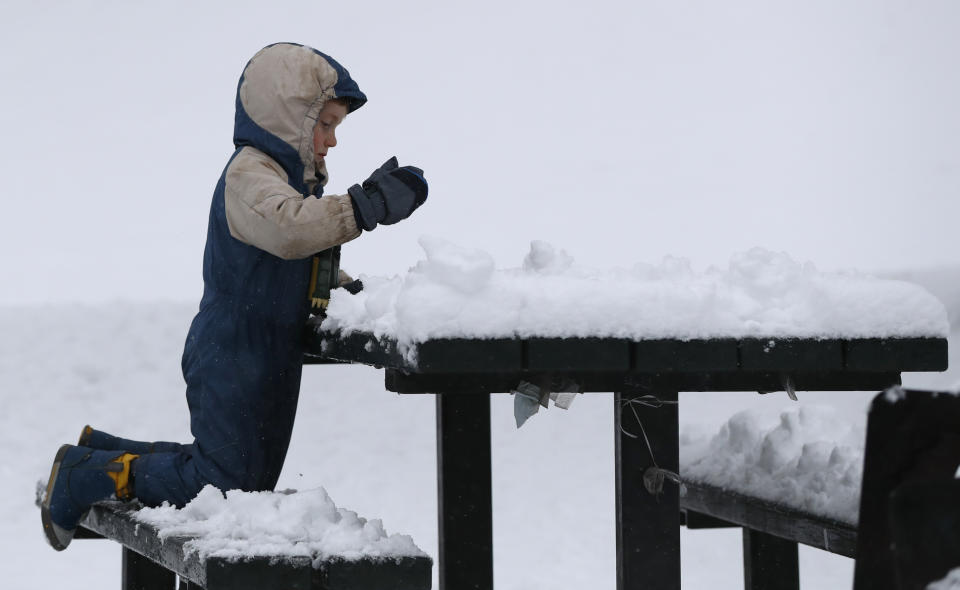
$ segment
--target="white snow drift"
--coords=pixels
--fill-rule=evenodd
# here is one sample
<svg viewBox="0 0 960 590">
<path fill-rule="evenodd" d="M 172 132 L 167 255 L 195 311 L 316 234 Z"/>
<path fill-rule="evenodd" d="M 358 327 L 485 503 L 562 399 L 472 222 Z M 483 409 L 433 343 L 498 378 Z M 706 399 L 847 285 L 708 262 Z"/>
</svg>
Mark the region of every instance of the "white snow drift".
<svg viewBox="0 0 960 590">
<path fill-rule="evenodd" d="M 638 263 L 631 268 L 600 270 L 577 266 L 568 254 L 546 243 L 534 241 L 520 268 L 496 269 L 491 256 L 480 250 L 469 250 L 436 238 L 423 237 L 420 242 L 426 256 L 405 274 L 389 278 L 360 275 L 365 289 L 354 296 L 341 289 L 334 291 L 323 329 L 332 332 L 362 331 L 396 339 L 402 347 L 434 338 L 585 337 L 592 336 L 636 339 L 738 337 L 945 337 L 949 330 L 946 310 L 939 300 L 917 285 L 902 281 L 876 278 L 855 272 L 821 273 L 810 263 L 801 264 L 787 255 L 756 248 L 734 256 L 726 269 L 695 271 L 687 260 L 669 257 L 657 265 Z"/>
<path fill-rule="evenodd" d="M 352 511 L 337 507 L 322 487 L 299 492 L 254 492 L 228 491 L 225 495 L 212 486 L 207 486 L 189 503 L 181 509 L 168 506 L 141 509 L 134 514 L 136 519 L 157 527 L 161 538 L 172 536 L 186 536 L 197 537 L 185 544 L 185 550 L 198 552 L 202 559 L 213 556 L 235 559 L 261 556 L 310 557 L 317 561 L 333 557 L 354 560 L 367 557 L 390 558 L 427 555 L 407 535 L 387 534 L 380 519 L 364 519 Z"/>
</svg>

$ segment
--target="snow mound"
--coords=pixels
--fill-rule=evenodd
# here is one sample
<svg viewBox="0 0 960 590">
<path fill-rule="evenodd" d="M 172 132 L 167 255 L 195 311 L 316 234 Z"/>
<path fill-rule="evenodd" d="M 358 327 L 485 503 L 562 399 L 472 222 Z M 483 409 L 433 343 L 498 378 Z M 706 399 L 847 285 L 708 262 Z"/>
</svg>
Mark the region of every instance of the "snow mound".
<svg viewBox="0 0 960 590">
<path fill-rule="evenodd" d="M 863 458 L 864 432 L 862 423 L 851 424 L 850 418 L 827 406 L 807 405 L 781 413 L 777 424 L 766 424 L 756 411 L 743 411 L 732 416 L 713 437 L 708 438 L 685 432 L 681 437 L 681 475 L 684 480 L 705 483 L 852 524 L 857 523 Z"/>
<path fill-rule="evenodd" d="M 361 276 L 365 289 L 354 296 L 341 289 L 334 291 L 322 329 L 331 332 L 367 332 L 396 339 L 402 347 L 435 338 L 615 337 L 631 339 L 741 337 L 863 338 L 868 337 L 945 337 L 950 330 L 944 305 L 922 287 L 905 281 L 875 278 L 858 272 L 821 273 L 810 263 L 801 264 L 785 254 L 757 248 L 733 256 L 727 268 L 695 271 L 686 259 L 669 257 L 657 265 L 639 263 L 628 269 L 597 270 L 578 266 L 566 252 L 536 240 L 518 268 L 496 269 L 489 253 L 460 247 L 440 239 L 424 237 L 419 240 L 426 256 L 404 275 L 390 278 Z"/>
<path fill-rule="evenodd" d="M 312 557 L 316 563 L 331 558 L 354 560 L 365 558 L 394 558 L 426 555 L 408 535 L 387 534 L 380 519 L 365 520 L 352 511 L 337 507 L 323 488 L 290 493 L 228 491 L 225 496 L 214 486 L 206 486 L 193 500 L 181 509 L 166 505 L 155 508 L 142 508 L 133 515 L 137 520 L 157 527 L 161 538 L 172 536 L 198 537 L 185 545 L 185 550 L 198 553 L 202 559 L 213 556 L 231 559 L 241 559 L 259 556 Z"/>
<path fill-rule="evenodd" d="M 960 327 L 960 266 L 954 266 L 941 268 L 920 270 L 908 270 L 884 274 L 884 277 L 894 279 L 906 281 L 920 285 L 942 301 L 946 308 L 951 325 L 954 329 Z"/>
<path fill-rule="evenodd" d="M 946 577 L 940 580 L 930 583 L 926 588 L 926 590 L 960 590 L 960 568 L 957 568 L 950 571 Z"/>
</svg>

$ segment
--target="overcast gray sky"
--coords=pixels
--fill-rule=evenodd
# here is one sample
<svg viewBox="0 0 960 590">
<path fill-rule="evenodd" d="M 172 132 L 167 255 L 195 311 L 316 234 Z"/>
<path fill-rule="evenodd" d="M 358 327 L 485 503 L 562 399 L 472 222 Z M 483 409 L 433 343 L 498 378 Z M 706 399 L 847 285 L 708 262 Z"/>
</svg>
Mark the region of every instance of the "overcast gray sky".
<svg viewBox="0 0 960 590">
<path fill-rule="evenodd" d="M 893 269 L 960 264 L 956 227 L 960 212 L 960 5 L 954 1 L 715 1 L 472 2 L 294 2 L 69 2 L 5 1 L 0 27 L 0 99 L 2 199 L 0 303 L 154 298 L 199 299 L 202 250 L 212 189 L 231 152 L 235 84 L 247 59 L 264 45 L 278 41 L 301 41 L 333 56 L 349 69 L 371 101 L 339 128 L 340 145 L 328 156 L 329 192 L 342 192 L 391 155 L 424 168 L 432 187 L 429 202 L 408 221 L 367 234 L 344 248 L 343 265 L 354 273 L 396 275 L 419 260 L 418 235 L 433 234 L 491 252 L 500 266 L 518 266 L 533 239 L 547 240 L 565 249 L 583 265 L 605 267 L 657 262 L 666 255 L 690 257 L 696 267 L 726 263 L 732 254 L 756 245 L 785 252 L 823 268 Z"/>
</svg>

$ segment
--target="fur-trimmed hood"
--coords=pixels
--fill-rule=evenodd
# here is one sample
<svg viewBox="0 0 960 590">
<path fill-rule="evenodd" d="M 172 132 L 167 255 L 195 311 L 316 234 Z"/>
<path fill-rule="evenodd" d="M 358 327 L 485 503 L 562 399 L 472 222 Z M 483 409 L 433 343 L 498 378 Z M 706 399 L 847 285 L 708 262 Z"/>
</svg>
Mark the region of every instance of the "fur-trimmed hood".
<svg viewBox="0 0 960 590">
<path fill-rule="evenodd" d="M 347 70 L 332 58 L 312 48 L 292 43 L 279 43 L 265 47 L 247 63 L 238 85 L 234 134 L 235 147 L 251 146 L 267 154 L 284 168 L 292 185 L 304 194 L 319 194 L 327 179 L 326 169 L 316 170 L 312 142 L 314 125 L 325 102 L 333 98 L 349 99 L 348 113 L 362 106 L 367 99 Z"/>
</svg>

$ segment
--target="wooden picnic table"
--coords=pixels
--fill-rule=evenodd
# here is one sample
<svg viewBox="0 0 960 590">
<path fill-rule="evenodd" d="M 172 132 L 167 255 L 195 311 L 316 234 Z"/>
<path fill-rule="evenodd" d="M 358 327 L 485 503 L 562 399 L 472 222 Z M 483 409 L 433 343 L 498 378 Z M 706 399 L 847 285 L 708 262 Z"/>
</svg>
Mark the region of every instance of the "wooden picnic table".
<svg viewBox="0 0 960 590">
<path fill-rule="evenodd" d="M 341 361 L 385 368 L 385 389 L 402 394 L 436 394 L 437 411 L 439 583 L 442 590 L 485 589 L 493 588 L 490 416 L 489 394 L 511 392 L 523 381 L 540 384 L 569 378 L 585 392 L 614 392 L 616 559 L 618 590 L 650 589 L 680 590 L 680 526 L 679 487 L 668 480 L 657 494 L 647 489 L 657 470 L 679 472 L 678 392 L 685 391 L 878 391 L 899 383 L 902 371 L 941 371 L 947 368 L 947 341 L 942 338 L 797 339 L 773 338 L 632 341 L 611 338 L 433 339 L 401 350 L 395 341 L 361 333 L 345 335 L 310 332 L 306 362 Z"/>
</svg>

